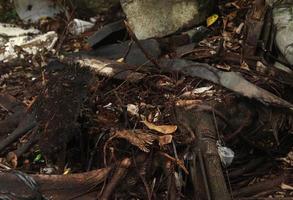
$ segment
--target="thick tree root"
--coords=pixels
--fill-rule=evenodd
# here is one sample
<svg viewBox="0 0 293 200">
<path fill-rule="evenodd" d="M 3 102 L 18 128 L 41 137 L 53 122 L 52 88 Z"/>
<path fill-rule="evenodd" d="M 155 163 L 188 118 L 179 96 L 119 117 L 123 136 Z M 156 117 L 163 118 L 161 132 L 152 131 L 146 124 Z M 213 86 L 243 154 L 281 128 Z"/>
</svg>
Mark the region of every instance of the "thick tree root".
<svg viewBox="0 0 293 200">
<path fill-rule="evenodd" d="M 255 183 L 255 184 L 247 186 L 247 187 L 239 189 L 239 190 L 233 192 L 233 196 L 236 197 L 248 197 L 265 191 L 270 190 L 274 188 L 278 187 L 286 180 L 286 176 L 284 175 L 282 175 L 274 179 L 264 181 L 264 182 Z"/>
<path fill-rule="evenodd" d="M 188 134 L 195 135 L 195 140 L 194 151 L 196 155 L 194 159 L 198 158 L 196 167 L 200 172 L 202 180 L 197 180 L 196 182 L 204 183 L 205 187 L 204 191 L 198 191 L 202 197 L 205 193 L 205 198 L 209 199 L 220 200 L 227 200 L 231 199 L 227 188 L 222 170 L 221 163 L 218 153 L 216 144 L 218 136 L 216 130 L 214 121 L 213 114 L 205 111 L 197 110 L 196 107 L 189 107 L 183 106 L 180 101 L 175 108 L 176 116 L 182 132 L 192 132 Z"/>
<path fill-rule="evenodd" d="M 32 115 L 27 115 L 26 117 L 10 135 L 0 142 L 0 152 L 9 145 L 21 137 L 26 133 L 36 126 L 37 123 Z"/>
<path fill-rule="evenodd" d="M 108 183 L 101 196 L 99 199 L 102 200 L 106 200 L 110 199 L 110 198 L 114 191 L 116 187 L 126 175 L 128 171 L 128 169 L 131 165 L 132 163 L 131 159 L 127 158 L 123 159 L 125 160 L 120 161 L 122 162 L 117 166 L 117 168 L 114 173 L 114 174 L 109 183 Z"/>
<path fill-rule="evenodd" d="M 100 169 L 84 173 L 67 175 L 35 175 L 29 176 L 25 174 L 19 172 L 7 171 L 0 171 L 0 196 L 5 193 L 7 197 L 15 196 L 15 199 L 27 197 L 31 197 L 31 199 L 35 199 L 36 197 L 41 195 L 49 199 L 62 199 L 66 200 L 71 199 L 93 199 L 96 194 L 92 191 L 97 185 L 104 181 L 111 169 L 111 167 L 107 167 L 109 168 Z"/>
</svg>

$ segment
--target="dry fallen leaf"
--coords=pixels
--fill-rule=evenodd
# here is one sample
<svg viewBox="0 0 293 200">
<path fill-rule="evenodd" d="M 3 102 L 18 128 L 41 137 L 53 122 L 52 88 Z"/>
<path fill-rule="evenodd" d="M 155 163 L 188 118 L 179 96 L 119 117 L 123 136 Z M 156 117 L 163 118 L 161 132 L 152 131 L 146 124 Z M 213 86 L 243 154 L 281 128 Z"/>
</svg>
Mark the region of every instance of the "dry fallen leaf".
<svg viewBox="0 0 293 200">
<path fill-rule="evenodd" d="M 172 135 L 168 135 L 160 136 L 154 135 L 150 133 L 145 132 L 142 130 L 137 129 L 135 130 L 120 130 L 115 132 L 113 137 L 116 138 L 121 138 L 126 140 L 133 145 L 137 147 L 141 150 L 145 152 L 149 152 L 149 146 L 152 145 L 155 140 L 158 141 L 158 142 L 161 147 L 165 145 L 170 144 L 172 141 L 173 137 Z"/>
<path fill-rule="evenodd" d="M 13 152 L 9 152 L 6 157 L 7 161 L 11 166 L 14 170 L 17 166 L 18 164 L 18 159 L 17 155 Z"/>
<path fill-rule="evenodd" d="M 249 65 L 244 61 L 243 61 L 240 66 L 240 68 L 245 70 L 250 71 Z"/>
<path fill-rule="evenodd" d="M 160 156 L 161 155 L 169 159 L 174 162 L 188 175 L 189 173 L 187 169 L 184 164 L 184 161 L 174 158 L 168 154 L 164 152 L 160 152 Z"/>
<path fill-rule="evenodd" d="M 142 121 L 149 129 L 154 130 L 161 133 L 166 134 L 170 134 L 174 133 L 177 129 L 177 126 L 175 125 L 156 125 L 147 121 L 148 120 L 143 120 L 145 121 Z"/>
<path fill-rule="evenodd" d="M 116 60 L 116 61 L 120 63 L 124 62 L 124 58 L 120 58 Z"/>
<path fill-rule="evenodd" d="M 159 144 L 161 147 L 165 145 L 170 144 L 172 142 L 173 136 L 171 135 L 166 135 L 162 136 L 159 136 L 158 139 Z"/>
<path fill-rule="evenodd" d="M 292 191 L 293 190 L 293 186 L 285 184 L 286 183 L 282 183 L 281 186 L 282 189 L 284 190 L 288 190 Z"/>
<path fill-rule="evenodd" d="M 145 152 L 149 152 L 149 145 L 152 145 L 154 140 L 158 139 L 157 138 L 157 136 L 147 133 L 146 133 L 141 130 L 133 130 L 135 131 L 129 130 L 122 130 L 115 132 L 115 138 L 121 138 L 125 139 L 133 145 L 138 147 L 140 149 Z"/>
<path fill-rule="evenodd" d="M 139 107 L 136 105 L 132 104 L 128 104 L 127 107 L 127 112 L 132 115 L 135 116 L 139 116 Z"/>
</svg>

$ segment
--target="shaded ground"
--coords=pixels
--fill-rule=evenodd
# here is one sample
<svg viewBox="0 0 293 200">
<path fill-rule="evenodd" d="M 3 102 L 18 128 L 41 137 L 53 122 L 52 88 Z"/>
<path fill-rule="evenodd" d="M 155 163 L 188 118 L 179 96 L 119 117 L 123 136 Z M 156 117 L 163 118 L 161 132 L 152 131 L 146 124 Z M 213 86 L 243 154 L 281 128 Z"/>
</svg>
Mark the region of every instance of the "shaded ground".
<svg viewBox="0 0 293 200">
<path fill-rule="evenodd" d="M 217 85 L 199 78 L 192 78 L 179 73 L 165 72 L 155 67 L 138 66 L 135 71 L 147 74 L 140 82 L 132 83 L 126 80 L 118 80 L 98 75 L 88 68 L 56 62 L 44 66 L 40 55 L 15 64 L 1 64 L 0 73 L 0 95 L 9 94 L 26 105 L 24 120 L 31 116 L 37 123 L 36 127 L 15 140 L 1 150 L 1 164 L 32 175 L 40 186 L 40 192 L 45 196 L 57 199 L 71 198 L 82 199 L 152 199 L 207 199 L 210 194 L 212 199 L 221 198 L 213 196 L 227 190 L 221 199 L 226 199 L 225 195 L 232 193 L 235 199 L 281 198 L 285 197 L 292 198 L 292 147 L 293 137 L 292 112 L 285 109 L 265 105 L 255 100 L 246 98 Z M 217 49 L 223 38 L 221 34 L 222 25 L 219 21 L 212 29 L 216 34 L 207 38 L 189 52 L 183 58 L 211 64 L 224 71 L 236 71 L 242 73 L 246 79 L 292 103 L 292 85 L 288 84 L 292 80 L 292 76 L 281 80 L 282 74 L 272 74 L 271 67 L 264 73 L 251 64 L 249 69 L 241 64 L 238 57 L 229 56 L 228 52 L 239 53 L 241 48 L 238 42 L 239 37 L 228 27 L 226 31 L 235 36 L 222 47 L 225 55 L 235 58 L 234 62 L 219 54 L 214 55 L 210 52 Z M 88 50 L 84 42 L 84 36 L 69 36 L 64 37 L 59 50 Z M 216 141 L 234 150 L 235 156 L 231 166 L 220 165 Z M 14 175 L 5 176 L 6 171 L 1 171 L 3 189 L 8 179 L 13 184 L 16 179 Z M 20 147 L 36 137 L 34 144 L 24 152 L 18 154 Z M 3 120 L 16 112 L 1 109 L 0 116 Z M 229 17 L 237 9 L 229 7 L 224 10 Z M 204 91 L 191 94 L 192 90 L 204 87 Z M 175 53 L 165 52 L 165 57 L 176 57 Z M 239 16 L 235 20 L 243 20 L 243 13 L 238 11 Z M 177 129 L 166 134 L 166 129 L 173 129 L 175 125 Z M 51 55 L 44 54 L 46 64 Z M 1 134 L 2 142 L 9 134 Z M 60 174 L 49 178 L 44 174 Z M 224 180 L 227 188 L 222 183 L 218 180 Z M 158 125 L 165 125 L 164 129 Z"/>
</svg>

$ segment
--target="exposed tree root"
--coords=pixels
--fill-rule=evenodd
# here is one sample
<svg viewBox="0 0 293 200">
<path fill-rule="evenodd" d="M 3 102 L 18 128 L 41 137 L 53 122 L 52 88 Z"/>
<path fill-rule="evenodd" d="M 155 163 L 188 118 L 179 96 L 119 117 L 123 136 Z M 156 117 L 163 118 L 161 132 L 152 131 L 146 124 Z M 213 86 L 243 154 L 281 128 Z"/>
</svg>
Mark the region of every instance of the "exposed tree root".
<svg viewBox="0 0 293 200">
<path fill-rule="evenodd" d="M 17 198 L 29 197 L 34 198 L 41 195 L 50 199 L 62 199 L 67 200 L 71 199 L 75 197 L 78 199 L 92 199 L 95 194 L 92 189 L 94 188 L 103 181 L 104 181 L 111 169 L 109 166 L 108 168 L 100 169 L 84 173 L 67 175 L 32 175 L 31 177 L 35 182 L 31 182 L 32 180 L 26 175 L 18 172 L 13 173 L 4 171 L 0 171 L 0 196 L 5 190 L 8 197 L 9 196 L 13 196 L 12 193 L 15 192 L 15 188 L 17 188 Z"/>
<path fill-rule="evenodd" d="M 201 182 L 205 184 L 205 193 L 207 199 L 218 199 L 225 200 L 231 199 L 227 188 L 222 170 L 221 163 L 218 153 L 216 143 L 218 138 L 212 114 L 207 112 L 201 111 L 197 111 L 196 108 L 188 108 L 179 103 L 176 107 L 176 113 L 177 119 L 183 132 L 190 131 L 196 136 L 194 150 L 196 154 L 199 159 L 196 166 L 200 171 L 203 179 Z M 203 193 L 202 191 L 199 193 Z"/>
<path fill-rule="evenodd" d="M 120 161 L 122 162 L 117 166 L 117 168 L 114 173 L 110 181 L 106 186 L 100 198 L 98 198 L 102 200 L 106 200 L 110 199 L 110 198 L 118 184 L 121 183 L 122 180 L 126 175 L 128 171 L 128 169 L 131 165 L 132 163 L 131 159 L 127 158 L 123 159 L 125 160 Z"/>
</svg>

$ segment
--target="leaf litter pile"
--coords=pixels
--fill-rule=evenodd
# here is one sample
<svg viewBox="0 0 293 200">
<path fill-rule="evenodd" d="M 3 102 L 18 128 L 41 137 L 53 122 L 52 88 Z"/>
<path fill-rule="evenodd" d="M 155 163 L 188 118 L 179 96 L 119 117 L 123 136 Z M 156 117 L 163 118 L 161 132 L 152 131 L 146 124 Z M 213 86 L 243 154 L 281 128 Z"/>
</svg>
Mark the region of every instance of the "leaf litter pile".
<svg viewBox="0 0 293 200">
<path fill-rule="evenodd" d="M 40 25 L 40 29 L 58 31 L 58 41 L 55 45 L 55 51 L 41 50 L 36 55 L 29 55 L 20 48 L 18 52 L 24 56 L 0 63 L 0 118 L 0 154 L 0 199 L 219 199 L 289 199 L 293 197 L 292 173 L 293 157 L 292 89 L 293 77 L 290 64 L 284 63 L 287 71 L 273 66 L 275 49 L 267 50 L 255 43 L 251 37 L 260 40 L 257 32 L 246 27 L 252 20 L 248 16 L 255 8 L 251 1 L 237 0 L 239 1 L 220 1 L 218 13 L 220 17 L 207 28 L 210 33 L 199 36 L 199 41 L 187 43 L 183 33 L 176 34 L 163 38 L 138 40 L 127 22 L 117 21 L 123 24 L 123 30 L 109 36 L 89 47 L 86 38 L 90 35 L 99 35 L 100 26 L 122 18 L 121 7 L 114 17 L 112 12 L 101 14 L 97 21 L 97 26 L 77 36 L 59 28 L 67 23 L 58 18 Z M 263 43 L 270 43 L 267 36 Z M 245 34 L 251 35 L 247 40 Z"/>
</svg>

